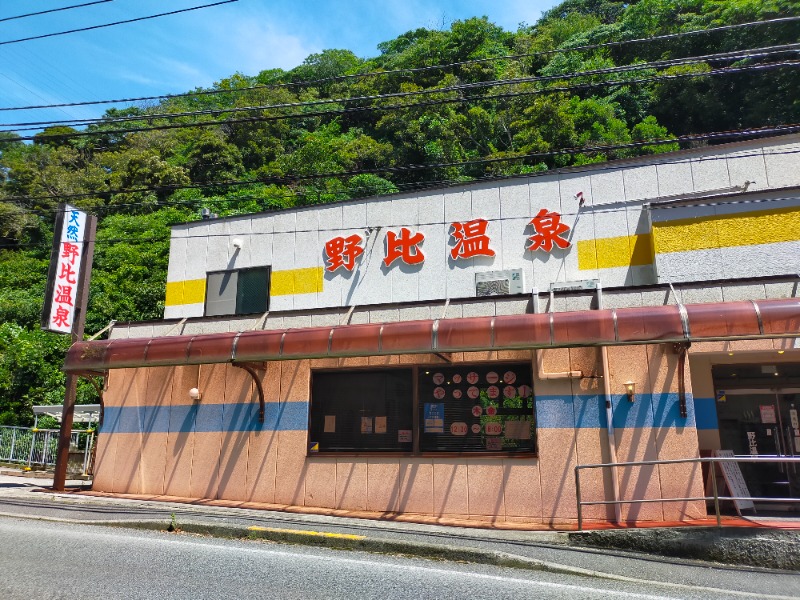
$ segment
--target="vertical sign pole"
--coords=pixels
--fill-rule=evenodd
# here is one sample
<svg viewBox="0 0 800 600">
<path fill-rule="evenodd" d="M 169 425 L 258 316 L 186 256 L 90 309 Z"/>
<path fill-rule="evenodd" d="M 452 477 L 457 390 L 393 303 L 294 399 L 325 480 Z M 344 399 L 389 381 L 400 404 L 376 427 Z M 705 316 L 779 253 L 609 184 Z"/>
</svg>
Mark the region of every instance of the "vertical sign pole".
<svg viewBox="0 0 800 600">
<path fill-rule="evenodd" d="M 65 384 L 65 393 L 53 483 L 53 489 L 57 491 L 63 491 L 65 486 L 76 397 L 78 376 L 67 372 Z M 89 293 L 89 284 L 91 276 L 97 220 L 94 215 L 87 215 L 87 219 L 84 240 L 84 246 L 81 258 L 81 264 L 78 294 L 76 300 L 76 311 L 71 335 L 73 344 L 83 339 L 86 313 Z"/>
</svg>

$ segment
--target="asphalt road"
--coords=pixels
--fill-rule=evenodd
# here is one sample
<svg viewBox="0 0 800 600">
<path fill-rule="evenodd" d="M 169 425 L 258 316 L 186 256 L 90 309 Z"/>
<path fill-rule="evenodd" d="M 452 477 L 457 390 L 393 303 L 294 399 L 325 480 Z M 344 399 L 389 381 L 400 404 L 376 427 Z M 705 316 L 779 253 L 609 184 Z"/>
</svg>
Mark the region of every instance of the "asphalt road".
<svg viewBox="0 0 800 600">
<path fill-rule="evenodd" d="M 576 598 L 585 599 L 650 598 L 711 599 L 732 597 L 729 592 L 641 584 L 587 577 L 433 561 L 249 541 L 241 541 L 63 523 L 46 522 L 4 517 L 0 519 L 0 565 L 0 597 L 9 600 L 37 598 L 62 598 L 189 599 L 212 598 L 409 599 L 489 598 L 493 600 L 531 598 Z M 753 594 L 750 598 L 778 597 Z"/>
</svg>

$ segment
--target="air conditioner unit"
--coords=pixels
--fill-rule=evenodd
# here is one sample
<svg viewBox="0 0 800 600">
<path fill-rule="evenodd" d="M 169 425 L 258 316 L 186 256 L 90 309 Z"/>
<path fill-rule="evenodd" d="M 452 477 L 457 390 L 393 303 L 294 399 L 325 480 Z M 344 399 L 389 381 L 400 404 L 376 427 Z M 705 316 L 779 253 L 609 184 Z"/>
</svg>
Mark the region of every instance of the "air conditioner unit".
<svg viewBox="0 0 800 600">
<path fill-rule="evenodd" d="M 524 275 L 522 269 L 510 269 L 501 271 L 491 271 L 476 273 L 475 278 L 476 297 L 483 297 L 503 295 L 520 294 L 524 292 Z"/>
</svg>

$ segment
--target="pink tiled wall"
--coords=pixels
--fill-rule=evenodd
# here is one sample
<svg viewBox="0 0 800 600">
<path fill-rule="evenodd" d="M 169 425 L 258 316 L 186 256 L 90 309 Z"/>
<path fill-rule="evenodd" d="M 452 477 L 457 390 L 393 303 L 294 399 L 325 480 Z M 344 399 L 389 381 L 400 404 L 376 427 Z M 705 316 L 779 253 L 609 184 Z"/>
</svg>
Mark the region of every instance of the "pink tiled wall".
<svg viewBox="0 0 800 600">
<path fill-rule="evenodd" d="M 461 457 L 347 457 L 307 456 L 307 431 L 213 432 L 184 432 L 99 435 L 94 489 L 118 492 L 221 499 L 389 513 L 412 513 L 462 519 L 563 523 L 577 519 L 574 465 L 608 461 L 607 434 L 603 428 L 538 428 L 538 457 L 519 458 Z M 194 386 L 203 391 L 202 403 L 227 404 L 257 400 L 252 380 L 243 370 L 227 365 L 114 371 L 110 374 L 107 406 L 166 405 L 174 408 L 193 404 L 187 392 Z M 638 394 L 677 392 L 676 355 L 663 346 L 609 348 L 612 392 L 623 393 L 626 380 L 636 381 Z M 536 395 L 560 396 L 602 394 L 599 349 L 584 348 L 544 351 L 543 362 L 545 371 L 581 370 L 585 378 L 535 380 Z M 695 456 L 698 452 L 695 428 L 626 428 L 616 431 L 619 461 Z M 354 358 L 268 363 L 262 381 L 267 402 L 308 402 L 312 369 L 377 364 L 367 359 Z M 657 498 L 703 492 L 699 472 L 689 467 L 650 467 L 619 470 L 623 497 Z M 622 508 L 624 518 L 654 520 L 700 516 L 705 510 L 695 504 L 657 503 Z M 611 475 L 606 471 L 582 472 L 583 499 L 611 499 Z M 530 352 L 515 351 L 500 353 L 454 353 L 451 361 L 508 360 L 532 359 Z M 611 506 L 592 506 L 583 511 L 586 519 L 607 520 L 615 514 Z M 408 364 L 409 356 L 382 358 L 380 364 Z M 416 363 L 442 364 L 440 356 L 415 357 Z"/>
</svg>

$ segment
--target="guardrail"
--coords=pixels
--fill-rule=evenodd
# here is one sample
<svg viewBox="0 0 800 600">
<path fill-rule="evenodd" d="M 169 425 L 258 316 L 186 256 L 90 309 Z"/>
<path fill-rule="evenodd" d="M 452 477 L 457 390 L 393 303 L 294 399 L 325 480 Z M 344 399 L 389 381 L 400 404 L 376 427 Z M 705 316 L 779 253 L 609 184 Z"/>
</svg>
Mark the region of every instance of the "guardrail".
<svg viewBox="0 0 800 600">
<path fill-rule="evenodd" d="M 57 453 L 59 429 L 44 429 L 8 426 L 0 426 L 0 462 L 12 463 L 24 465 L 28 470 L 38 466 L 46 469 L 55 465 Z M 77 466 L 81 467 L 81 475 L 87 476 L 91 467 L 92 450 L 95 434 L 93 429 L 87 430 L 73 430 L 70 441 L 70 454 L 82 453 L 81 464 L 76 466 L 75 461 L 70 460 L 70 470 L 72 474 L 77 474 Z"/>
<path fill-rule="evenodd" d="M 585 465 L 576 465 L 575 472 L 578 525 L 579 530 L 583 530 L 583 521 L 582 510 L 585 505 L 612 505 L 675 502 L 706 501 L 713 500 L 715 509 L 717 527 L 721 527 L 721 517 L 719 504 L 721 500 L 739 501 L 793 503 L 800 503 L 800 498 L 782 498 L 743 496 L 720 496 L 718 492 L 716 473 L 710 473 L 713 492 L 713 496 L 625 500 L 582 501 L 580 482 L 580 471 L 584 469 L 609 468 L 694 463 L 700 464 L 707 463 L 714 465 L 724 463 L 800 463 L 800 457 L 773 457 L 737 456 L 735 457 L 699 457 L 695 458 L 591 464 Z"/>
</svg>

